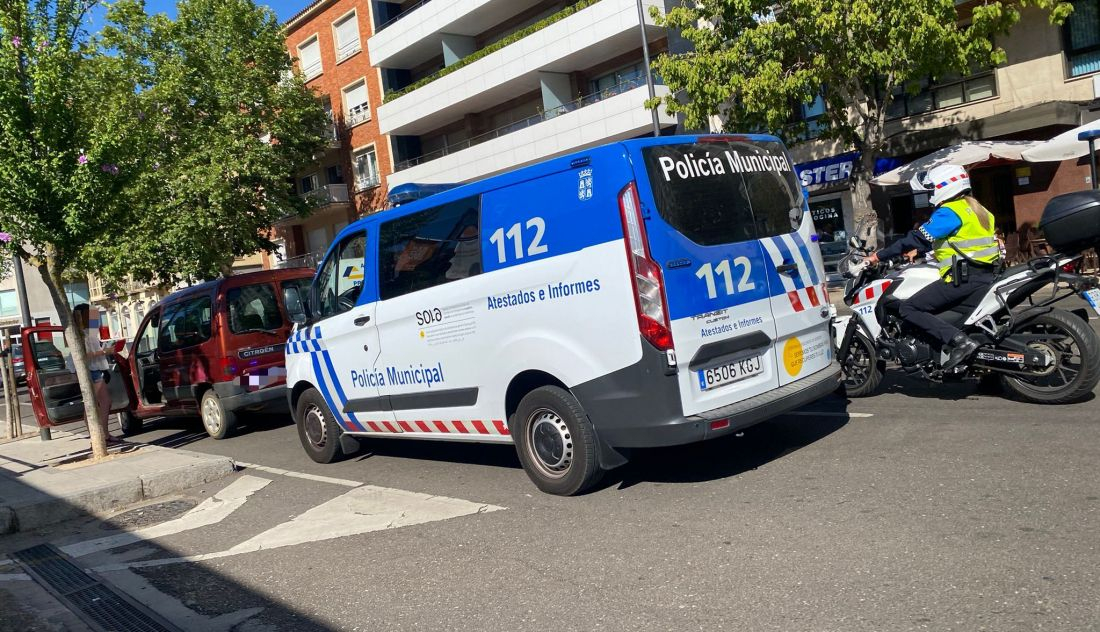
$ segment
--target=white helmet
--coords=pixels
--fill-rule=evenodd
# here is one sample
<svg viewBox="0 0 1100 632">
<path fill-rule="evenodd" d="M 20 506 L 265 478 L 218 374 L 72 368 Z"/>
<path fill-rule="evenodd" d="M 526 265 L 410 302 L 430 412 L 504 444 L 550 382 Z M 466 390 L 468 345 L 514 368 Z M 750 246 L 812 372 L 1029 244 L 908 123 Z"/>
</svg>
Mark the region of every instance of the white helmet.
<svg viewBox="0 0 1100 632">
<path fill-rule="evenodd" d="M 910 182 L 910 186 L 915 192 L 930 192 L 930 203 L 937 206 L 944 201 L 953 199 L 971 190 L 969 176 L 965 168 L 959 165 L 948 164 L 935 167 L 928 171 L 919 172 Z"/>
</svg>

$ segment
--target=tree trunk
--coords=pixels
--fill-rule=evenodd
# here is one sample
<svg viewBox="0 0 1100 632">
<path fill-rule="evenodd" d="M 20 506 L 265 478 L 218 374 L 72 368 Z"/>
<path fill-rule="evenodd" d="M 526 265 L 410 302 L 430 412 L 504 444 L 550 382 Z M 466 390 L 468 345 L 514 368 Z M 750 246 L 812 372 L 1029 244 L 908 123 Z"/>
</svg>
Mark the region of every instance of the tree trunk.
<svg viewBox="0 0 1100 632">
<path fill-rule="evenodd" d="M 72 315 L 72 307 L 64 290 L 63 272 L 56 256 L 51 253 L 46 255 L 46 263 L 39 266 L 39 271 L 49 291 L 63 328 L 66 342 L 69 348 L 82 398 L 90 436 L 93 458 L 97 460 L 107 456 L 107 435 L 101 424 L 105 421 L 100 419 L 94 388 L 89 369 L 85 345 L 84 331 L 77 327 Z"/>
<path fill-rule="evenodd" d="M 860 156 L 860 164 L 852 178 L 853 219 L 855 226 L 855 235 L 868 242 L 868 246 L 877 248 L 882 246 L 878 243 L 881 223 L 871 203 L 871 186 L 870 181 L 874 173 L 875 156 L 868 152 L 862 152 Z"/>
</svg>

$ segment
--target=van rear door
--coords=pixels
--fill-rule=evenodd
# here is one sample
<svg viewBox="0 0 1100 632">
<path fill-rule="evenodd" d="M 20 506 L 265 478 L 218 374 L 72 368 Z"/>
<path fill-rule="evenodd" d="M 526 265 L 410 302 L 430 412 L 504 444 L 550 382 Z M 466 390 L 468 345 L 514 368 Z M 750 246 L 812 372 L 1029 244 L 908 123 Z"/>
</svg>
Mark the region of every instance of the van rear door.
<svg viewBox="0 0 1100 632">
<path fill-rule="evenodd" d="M 661 265 L 678 366 L 682 404 L 686 415 L 698 414 L 768 392 L 795 379 L 786 366 L 795 362 L 792 338 L 800 340 L 803 330 L 816 326 L 827 341 L 826 321 L 815 311 L 806 314 L 812 301 L 807 289 L 825 281 L 819 257 L 808 253 L 812 226 L 804 211 L 805 203 L 788 154 L 779 140 L 768 137 L 713 137 L 689 142 L 645 141 L 633 145 L 635 164 L 644 167 L 637 180 L 652 257 Z M 801 311 L 791 306 L 792 296 L 803 302 Z M 796 375 L 809 375 L 809 365 Z"/>
</svg>

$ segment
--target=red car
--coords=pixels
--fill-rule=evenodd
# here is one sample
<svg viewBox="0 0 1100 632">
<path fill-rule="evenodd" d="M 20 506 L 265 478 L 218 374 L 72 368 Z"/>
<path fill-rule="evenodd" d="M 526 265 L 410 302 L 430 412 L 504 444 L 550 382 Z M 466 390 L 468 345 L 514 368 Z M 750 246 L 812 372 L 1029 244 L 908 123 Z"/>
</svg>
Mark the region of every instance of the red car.
<svg viewBox="0 0 1100 632">
<path fill-rule="evenodd" d="M 143 320 L 128 350 L 118 341 L 108 387 L 112 395 L 112 410 L 122 413 L 122 431 L 128 435 L 139 432 L 145 419 L 166 416 L 200 416 L 208 435 L 219 440 L 234 431 L 238 411 L 288 411 L 285 384 L 285 344 L 295 322 L 305 321 L 306 301 L 314 270 L 299 268 L 256 272 L 213 281 L 177 291 L 156 305 Z M 26 362 L 27 383 L 38 424 L 43 427 L 74 421 L 83 417 L 83 404 L 60 326 L 35 326 L 22 330 L 23 349 L 35 349 Z"/>
</svg>

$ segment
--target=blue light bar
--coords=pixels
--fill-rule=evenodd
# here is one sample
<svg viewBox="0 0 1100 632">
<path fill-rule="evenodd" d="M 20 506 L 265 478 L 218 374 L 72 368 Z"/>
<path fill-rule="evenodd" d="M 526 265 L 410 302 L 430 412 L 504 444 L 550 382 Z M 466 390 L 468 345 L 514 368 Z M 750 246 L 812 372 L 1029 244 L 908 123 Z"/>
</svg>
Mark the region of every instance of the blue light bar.
<svg viewBox="0 0 1100 632">
<path fill-rule="evenodd" d="M 460 185 L 450 183 L 434 184 L 406 183 L 392 188 L 387 197 L 391 205 L 398 206 L 425 198 L 455 188 Z"/>
</svg>

